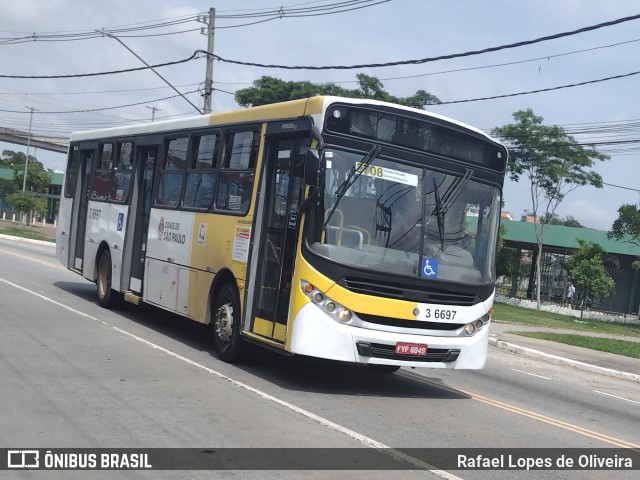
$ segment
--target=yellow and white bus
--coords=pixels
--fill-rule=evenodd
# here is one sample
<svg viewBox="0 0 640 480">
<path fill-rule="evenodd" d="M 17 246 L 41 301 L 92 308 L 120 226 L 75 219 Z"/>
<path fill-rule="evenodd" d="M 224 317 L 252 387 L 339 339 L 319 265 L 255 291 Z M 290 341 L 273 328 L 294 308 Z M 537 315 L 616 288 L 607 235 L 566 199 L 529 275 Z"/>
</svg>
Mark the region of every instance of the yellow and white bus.
<svg viewBox="0 0 640 480">
<path fill-rule="evenodd" d="M 108 308 L 121 299 L 134 303 L 145 302 L 211 326 L 212 341 L 221 360 L 240 361 L 247 341 L 282 352 L 368 365 L 380 371 L 393 372 L 401 366 L 476 369 L 484 367 L 495 279 L 495 258 L 501 195 L 507 159 L 506 148 L 479 130 L 425 111 L 378 101 L 320 96 L 306 99 L 170 121 L 73 133 L 71 140 L 58 224 L 57 256 L 66 267 L 97 283 L 99 303 Z"/>
</svg>

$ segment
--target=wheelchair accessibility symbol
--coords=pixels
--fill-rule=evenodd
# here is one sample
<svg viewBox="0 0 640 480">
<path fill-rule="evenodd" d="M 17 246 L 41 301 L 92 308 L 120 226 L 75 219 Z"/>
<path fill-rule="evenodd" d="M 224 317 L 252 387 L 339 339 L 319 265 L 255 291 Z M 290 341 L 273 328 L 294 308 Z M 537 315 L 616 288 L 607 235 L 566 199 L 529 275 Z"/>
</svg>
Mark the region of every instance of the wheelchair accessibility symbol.
<svg viewBox="0 0 640 480">
<path fill-rule="evenodd" d="M 423 257 L 422 260 L 421 272 L 421 276 L 425 277 L 434 278 L 438 278 L 438 260 L 433 258 Z"/>
</svg>

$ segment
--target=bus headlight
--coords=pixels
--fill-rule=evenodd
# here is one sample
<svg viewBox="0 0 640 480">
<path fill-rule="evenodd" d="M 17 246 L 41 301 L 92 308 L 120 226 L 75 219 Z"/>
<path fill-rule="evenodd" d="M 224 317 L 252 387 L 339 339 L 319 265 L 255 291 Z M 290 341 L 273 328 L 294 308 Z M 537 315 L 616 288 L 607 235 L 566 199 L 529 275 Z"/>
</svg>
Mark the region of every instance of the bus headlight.
<svg viewBox="0 0 640 480">
<path fill-rule="evenodd" d="M 338 312 L 338 318 L 341 322 L 346 323 L 350 321 L 352 317 L 352 313 L 348 309 L 344 308 L 341 308 Z"/>
<path fill-rule="evenodd" d="M 464 326 L 464 331 L 467 336 L 471 336 L 483 329 L 488 323 L 490 319 L 490 314 L 487 313 L 477 320 L 469 323 Z"/>
<path fill-rule="evenodd" d="M 469 336 L 471 336 L 475 333 L 476 329 L 475 323 L 469 323 L 465 325 L 464 328 L 465 333 Z"/>
<path fill-rule="evenodd" d="M 352 312 L 350 310 L 326 296 L 325 294 L 316 288 L 310 283 L 303 280 L 301 283 L 301 289 L 308 298 L 332 318 L 341 323 L 349 323 L 353 316 Z"/>
</svg>

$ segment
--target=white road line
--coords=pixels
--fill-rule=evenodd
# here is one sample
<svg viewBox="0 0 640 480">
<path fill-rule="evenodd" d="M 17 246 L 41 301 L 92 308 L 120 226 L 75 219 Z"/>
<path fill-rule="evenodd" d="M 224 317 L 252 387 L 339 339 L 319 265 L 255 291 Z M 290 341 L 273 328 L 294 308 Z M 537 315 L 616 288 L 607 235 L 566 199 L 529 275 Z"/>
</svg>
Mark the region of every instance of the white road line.
<svg viewBox="0 0 640 480">
<path fill-rule="evenodd" d="M 547 380 L 551 380 L 549 379 L 551 378 L 543 376 L 520 370 L 513 368 L 512 369 L 512 370 L 517 372 L 540 378 Z"/>
<path fill-rule="evenodd" d="M 603 392 L 596 390 L 593 391 L 595 392 L 604 395 L 616 398 L 622 400 L 637 404 L 640 404 L 640 402 L 628 399 L 611 394 Z"/>
<path fill-rule="evenodd" d="M 0 282 L 11 286 L 17 289 L 30 294 L 99 324 L 112 329 L 117 332 L 127 336 L 151 348 L 158 350 L 190 365 L 196 367 L 227 381 L 235 386 L 249 391 L 269 401 L 273 402 L 291 410 L 324 426 L 344 434 L 359 442 L 366 447 L 381 449 L 395 458 L 402 460 L 445 480 L 462 480 L 461 478 L 442 470 L 436 469 L 432 466 L 420 460 L 393 449 L 386 445 L 299 407 L 239 381 L 233 379 L 219 372 L 187 358 L 179 354 L 158 345 L 100 319 L 69 306 L 22 286 L 0 277 Z"/>
</svg>

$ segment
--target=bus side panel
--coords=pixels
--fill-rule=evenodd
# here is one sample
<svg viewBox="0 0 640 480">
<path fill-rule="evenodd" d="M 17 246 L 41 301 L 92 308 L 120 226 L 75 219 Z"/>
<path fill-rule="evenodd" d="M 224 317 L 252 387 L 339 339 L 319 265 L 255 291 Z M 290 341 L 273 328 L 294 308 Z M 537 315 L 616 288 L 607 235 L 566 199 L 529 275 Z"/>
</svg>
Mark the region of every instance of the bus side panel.
<svg viewBox="0 0 640 480">
<path fill-rule="evenodd" d="M 113 204 L 109 210 L 109 219 L 106 238 L 109 245 L 112 261 L 112 289 L 119 291 L 125 290 L 121 285 L 121 278 L 123 253 L 125 241 L 126 228 L 129 208 L 127 205 Z"/>
<path fill-rule="evenodd" d="M 147 259 L 145 264 L 144 287 L 143 301 L 158 305 L 182 315 L 187 315 L 186 305 L 189 294 L 189 272 L 194 220 L 194 213 L 190 212 L 159 209 L 152 209 L 150 213 L 149 228 L 147 239 Z"/>
<path fill-rule="evenodd" d="M 107 203 L 92 201 L 88 201 L 84 254 L 82 268 L 84 277 L 93 281 L 96 279 L 96 265 L 98 250 L 100 245 L 103 241 L 107 241 L 107 234 L 111 209 L 111 205 Z M 113 255 L 113 251 L 109 252 Z"/>
<path fill-rule="evenodd" d="M 189 275 L 189 287 L 184 302 L 178 304 L 178 310 L 187 304 L 186 316 L 202 323 L 207 323 L 207 301 L 214 274 L 224 268 L 228 268 L 237 280 L 246 280 L 246 258 L 248 251 L 252 220 L 252 214 L 243 217 L 205 213 L 196 213 L 193 228 L 191 254 L 189 265 L 193 268 Z M 241 307 L 244 303 L 244 291 L 240 291 Z M 181 286 L 181 294 L 185 293 Z"/>
<path fill-rule="evenodd" d="M 171 263 L 150 258 L 147 257 L 144 280 L 144 301 L 156 305 L 160 306 L 173 312 L 176 312 L 179 276 L 179 267 Z"/>
<path fill-rule="evenodd" d="M 70 240 L 71 218 L 71 214 L 73 207 L 73 198 L 65 197 L 64 193 L 61 194 L 57 228 L 56 233 L 56 255 L 58 259 L 66 268 L 70 268 L 69 261 L 69 248 Z M 65 185 L 63 187 L 62 193 L 64 191 Z"/>
</svg>

